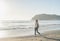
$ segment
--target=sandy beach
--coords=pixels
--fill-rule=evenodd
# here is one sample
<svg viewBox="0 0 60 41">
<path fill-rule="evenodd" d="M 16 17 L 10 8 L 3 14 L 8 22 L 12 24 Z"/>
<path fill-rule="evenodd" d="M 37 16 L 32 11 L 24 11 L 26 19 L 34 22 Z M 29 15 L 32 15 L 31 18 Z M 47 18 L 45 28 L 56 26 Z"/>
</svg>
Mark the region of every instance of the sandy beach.
<svg viewBox="0 0 60 41">
<path fill-rule="evenodd" d="M 0 41 L 40 41 L 42 39 L 39 37 L 30 36 L 26 36 L 24 37 L 20 37 L 8 38 L 4 38 L 0 39 Z"/>
<path fill-rule="evenodd" d="M 55 40 L 47 39 L 42 37 L 36 36 L 37 37 L 31 36 L 27 36 L 29 37 L 20 37 L 8 38 L 4 38 L 0 39 L 0 41 L 57 41 Z"/>
<path fill-rule="evenodd" d="M 32 36 L 31 37 L 27 36 L 29 37 L 18 37 L 10 38 L 6 38 L 0 39 L 0 41 L 48 41 L 48 40 L 49 39 L 47 39 L 37 36 L 36 37 Z M 49 40 L 49 41 L 55 41 L 53 40 Z"/>
<path fill-rule="evenodd" d="M 47 32 L 43 35 L 38 35 L 34 36 L 34 35 L 29 36 L 17 37 L 4 38 L 0 38 L 0 41 L 60 41 L 60 35 L 59 31 L 51 31 L 49 32 L 51 33 Z M 55 34 L 55 32 L 56 32 L 56 33 Z M 51 40 L 51 38 L 52 38 L 52 39 Z"/>
</svg>

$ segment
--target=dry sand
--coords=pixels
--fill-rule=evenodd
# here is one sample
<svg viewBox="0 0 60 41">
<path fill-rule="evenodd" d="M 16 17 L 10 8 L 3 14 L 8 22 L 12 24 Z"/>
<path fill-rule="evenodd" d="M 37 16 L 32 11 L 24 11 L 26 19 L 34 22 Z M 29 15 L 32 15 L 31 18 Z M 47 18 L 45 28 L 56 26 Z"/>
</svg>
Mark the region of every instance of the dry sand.
<svg viewBox="0 0 60 41">
<path fill-rule="evenodd" d="M 51 33 L 50 34 L 48 33 L 47 34 L 45 33 L 43 37 L 39 35 L 37 35 L 36 37 L 32 35 L 31 36 L 24 36 L 24 37 L 10 37 L 10 38 L 0 38 L 0 41 L 60 41 L 60 40 L 48 39 L 46 37 L 49 37 L 49 38 L 55 38 L 56 37 L 58 39 L 59 38 L 60 39 L 60 34 L 57 34 L 55 35 L 55 33 L 53 34 Z M 44 39 L 44 36 L 46 36 Z M 53 31 L 54 32 L 54 31 Z M 57 32 L 57 31 L 56 32 Z"/>
</svg>

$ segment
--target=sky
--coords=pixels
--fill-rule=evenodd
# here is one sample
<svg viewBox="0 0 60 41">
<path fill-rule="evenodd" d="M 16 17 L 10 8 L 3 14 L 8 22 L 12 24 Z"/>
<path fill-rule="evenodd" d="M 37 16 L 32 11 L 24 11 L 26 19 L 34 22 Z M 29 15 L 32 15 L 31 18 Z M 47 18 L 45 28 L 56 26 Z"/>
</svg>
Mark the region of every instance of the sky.
<svg viewBox="0 0 60 41">
<path fill-rule="evenodd" d="M 53 14 L 60 15 L 60 0 L 0 0 L 0 20 L 29 20 L 34 16 L 38 14 Z"/>
</svg>

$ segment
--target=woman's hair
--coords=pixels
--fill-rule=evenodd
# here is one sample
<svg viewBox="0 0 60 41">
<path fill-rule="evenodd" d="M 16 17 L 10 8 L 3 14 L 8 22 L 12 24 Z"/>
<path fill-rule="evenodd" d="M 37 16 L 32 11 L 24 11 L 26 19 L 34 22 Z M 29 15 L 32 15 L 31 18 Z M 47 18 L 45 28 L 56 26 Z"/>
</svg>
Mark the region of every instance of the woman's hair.
<svg viewBox="0 0 60 41">
<path fill-rule="evenodd" d="M 37 22 L 38 22 L 37 18 L 36 21 Z"/>
</svg>

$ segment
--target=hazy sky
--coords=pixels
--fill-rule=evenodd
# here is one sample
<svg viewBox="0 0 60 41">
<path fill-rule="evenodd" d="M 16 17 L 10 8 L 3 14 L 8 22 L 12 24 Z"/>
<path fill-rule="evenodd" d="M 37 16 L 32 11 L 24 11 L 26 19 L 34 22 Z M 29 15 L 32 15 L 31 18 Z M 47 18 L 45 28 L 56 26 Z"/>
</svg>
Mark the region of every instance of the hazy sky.
<svg viewBox="0 0 60 41">
<path fill-rule="evenodd" d="M 30 20 L 34 15 L 39 14 L 44 14 L 42 13 L 49 14 L 55 14 L 59 15 L 60 13 L 60 0 L 0 0 L 0 20 L 6 20 L 4 19 L 11 20 Z"/>
</svg>

